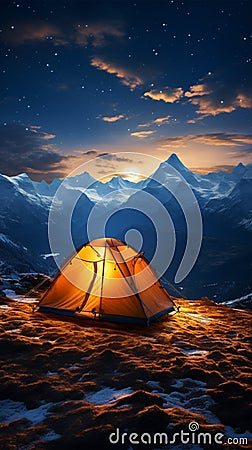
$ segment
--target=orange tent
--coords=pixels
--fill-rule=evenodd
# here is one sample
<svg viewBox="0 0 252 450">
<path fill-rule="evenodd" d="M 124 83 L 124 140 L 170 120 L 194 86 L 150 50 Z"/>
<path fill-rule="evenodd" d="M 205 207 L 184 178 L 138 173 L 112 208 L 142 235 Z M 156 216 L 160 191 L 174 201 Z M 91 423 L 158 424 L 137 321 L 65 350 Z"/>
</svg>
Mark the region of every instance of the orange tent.
<svg viewBox="0 0 252 450">
<path fill-rule="evenodd" d="M 87 317 L 97 320 L 148 325 L 152 321 L 175 310 L 175 306 L 171 298 L 162 286 L 153 270 L 143 255 L 119 240 L 111 238 L 102 238 L 83 245 L 72 255 L 68 259 L 61 269 L 50 287 L 45 293 L 40 301 L 38 308 L 40 312 L 64 314 L 76 317 Z"/>
</svg>

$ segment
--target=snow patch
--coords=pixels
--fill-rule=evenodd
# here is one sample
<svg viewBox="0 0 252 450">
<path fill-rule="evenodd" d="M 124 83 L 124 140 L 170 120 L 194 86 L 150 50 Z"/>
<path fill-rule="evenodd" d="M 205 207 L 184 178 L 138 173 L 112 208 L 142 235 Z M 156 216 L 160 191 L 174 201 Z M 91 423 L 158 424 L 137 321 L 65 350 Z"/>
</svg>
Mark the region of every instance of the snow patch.
<svg viewBox="0 0 252 450">
<path fill-rule="evenodd" d="M 185 314 L 191 317 L 201 321 L 201 322 L 206 323 L 212 320 L 213 320 L 213 319 L 206 317 L 200 316 L 199 314 L 193 313 L 187 313 Z"/>
<path fill-rule="evenodd" d="M 32 303 L 37 303 L 40 301 L 36 298 L 33 298 L 21 296 L 16 295 L 16 297 L 15 298 L 11 298 L 16 302 L 21 303 L 29 303 L 34 304 Z"/>
<path fill-rule="evenodd" d="M 183 354 L 187 355 L 185 356 L 196 357 L 207 356 L 209 353 L 210 352 L 198 349 L 184 349 L 182 348 L 181 350 Z"/>
<path fill-rule="evenodd" d="M 0 400 L 0 423 L 6 423 L 11 422 L 15 420 L 22 419 L 26 419 L 30 421 L 34 425 L 36 425 L 44 420 L 48 414 L 49 408 L 55 403 L 49 403 L 41 405 L 37 408 L 28 410 L 23 402 L 18 402 L 8 399 L 6 400 Z"/>
<path fill-rule="evenodd" d="M 17 299 L 19 296 L 15 293 L 16 292 L 10 289 L 4 289 L 3 291 L 6 296 L 7 297 L 14 298 L 12 299 Z"/>
<path fill-rule="evenodd" d="M 92 393 L 88 394 L 85 398 L 85 400 L 91 403 L 98 405 L 103 405 L 115 402 L 117 400 L 123 398 L 128 395 L 134 392 L 133 391 L 130 387 L 119 390 L 117 390 L 112 388 L 106 387 L 97 392 Z"/>
<path fill-rule="evenodd" d="M 46 441 L 51 441 L 61 438 L 61 435 L 60 435 L 56 433 L 52 430 L 51 430 L 46 433 L 46 434 L 42 436 L 42 439 Z"/>
<path fill-rule="evenodd" d="M 55 257 L 61 255 L 58 253 L 48 253 L 46 254 L 41 254 L 40 256 L 45 260 L 49 258 L 50 257 Z"/>
<path fill-rule="evenodd" d="M 8 244 L 9 244 L 15 247 L 18 247 L 18 245 L 16 244 L 8 238 L 5 234 L 1 233 L 0 234 L 0 240 L 5 243 Z"/>
<path fill-rule="evenodd" d="M 14 329 L 6 330 L 7 333 L 20 333 L 21 331 L 21 329 L 18 328 Z"/>
<path fill-rule="evenodd" d="M 211 412 L 210 407 L 214 404 L 214 400 L 206 393 L 207 385 L 205 382 L 188 378 L 185 378 L 176 380 L 171 384 L 173 390 L 171 393 L 167 394 L 158 390 L 153 390 L 152 392 L 157 394 L 165 400 L 164 407 L 167 408 L 180 407 L 187 410 L 200 414 L 206 417 L 212 424 L 216 423 L 220 423 L 219 419 Z"/>
<path fill-rule="evenodd" d="M 2 291 L 6 296 L 6 297 L 10 298 L 16 302 L 25 303 L 34 303 L 38 302 L 38 299 L 36 298 L 26 297 L 22 295 L 16 294 L 15 291 L 14 291 L 10 289 L 5 289 Z"/>
<path fill-rule="evenodd" d="M 239 222 L 238 225 L 244 226 L 244 228 L 250 231 L 252 230 L 252 218 L 247 218 L 249 219 L 244 219 Z"/>
</svg>

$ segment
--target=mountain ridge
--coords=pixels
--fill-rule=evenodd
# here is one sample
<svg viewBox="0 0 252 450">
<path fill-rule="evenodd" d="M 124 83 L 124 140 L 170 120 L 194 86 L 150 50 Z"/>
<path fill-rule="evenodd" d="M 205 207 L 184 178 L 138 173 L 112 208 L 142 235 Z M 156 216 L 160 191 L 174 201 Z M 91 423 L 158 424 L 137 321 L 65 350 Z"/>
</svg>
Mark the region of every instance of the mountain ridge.
<svg viewBox="0 0 252 450">
<path fill-rule="evenodd" d="M 176 155 L 172 154 L 167 161 L 162 162 L 156 172 L 145 180 L 136 183 L 116 176 L 103 184 L 86 172 L 75 177 L 66 178 L 65 182 L 56 178 L 50 183 L 32 181 L 26 173 L 11 177 L 0 175 L 1 202 L 0 207 L 0 272 L 9 274 L 27 271 L 42 271 L 49 273 L 56 268 L 52 256 L 44 259 L 42 255 L 51 253 L 47 235 L 48 216 L 53 197 L 61 185 L 69 201 L 79 197 L 72 219 L 72 231 L 75 245 L 79 245 L 88 240 L 86 225 L 90 212 L 95 206 L 99 207 L 100 214 L 97 223 L 102 222 L 107 216 L 111 216 L 106 229 L 106 233 L 124 240 L 127 230 L 135 228 L 144 236 L 143 249 L 150 261 L 155 250 L 155 230 L 147 218 L 134 209 L 135 204 L 140 212 L 144 206 L 151 216 L 158 217 L 158 205 L 160 204 L 170 213 L 177 235 L 177 248 L 171 265 L 165 276 L 172 282 L 186 242 L 186 224 L 182 212 L 169 190 L 172 186 L 175 192 L 182 180 L 171 171 L 171 166 L 181 173 L 192 190 L 200 206 L 203 223 L 203 243 L 199 258 L 194 268 L 181 286 L 185 295 L 192 298 L 207 296 L 224 300 L 245 295 L 252 290 L 252 282 L 250 272 L 252 219 L 250 202 L 252 187 L 251 167 L 239 163 L 231 173 L 222 172 L 205 175 L 196 174 L 187 169 Z M 155 198 L 155 209 L 146 199 Z M 166 233 L 165 222 L 162 226 L 162 233 Z M 217 278 L 217 287 L 214 286 Z"/>
</svg>

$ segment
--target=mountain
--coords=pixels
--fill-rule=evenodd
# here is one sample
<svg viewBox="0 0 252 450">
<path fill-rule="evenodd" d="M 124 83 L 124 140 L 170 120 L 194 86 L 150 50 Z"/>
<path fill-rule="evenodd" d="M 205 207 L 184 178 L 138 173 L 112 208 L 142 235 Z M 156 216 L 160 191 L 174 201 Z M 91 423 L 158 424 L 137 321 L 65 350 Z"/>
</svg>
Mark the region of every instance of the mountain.
<svg viewBox="0 0 252 450">
<path fill-rule="evenodd" d="M 53 189 L 50 190 L 50 186 L 42 182 L 40 183 L 32 182 L 26 174 L 22 174 L 11 178 L 0 174 L 0 190 L 1 194 L 0 211 L 0 269 L 2 273 L 8 273 L 20 271 L 44 271 L 48 273 L 55 269 L 55 264 L 52 258 L 49 260 L 44 258 L 44 255 L 51 253 L 48 237 L 48 216 L 53 196 L 52 192 L 56 192 L 55 187 L 60 185 L 61 181 L 57 180 L 52 183 Z M 88 198 L 85 194 L 82 193 L 78 208 L 82 205 L 82 211 L 77 220 L 75 211 L 73 215 L 73 226 L 74 240 L 79 243 L 86 240 L 87 236 L 80 223 L 86 223 L 88 215 L 94 204 Z M 71 202 L 74 194 L 71 190 L 67 190 L 68 197 L 68 201 Z M 78 237 L 83 230 L 83 239 Z M 64 220 L 64 214 L 61 219 Z"/>
<path fill-rule="evenodd" d="M 252 288 L 251 245 L 252 219 L 251 197 L 252 189 L 252 166 L 237 165 L 231 173 L 222 172 L 203 175 L 194 173 L 184 166 L 176 154 L 172 154 L 148 179 L 134 183 L 121 177 L 115 177 L 105 183 L 100 182 L 86 172 L 63 180 L 55 179 L 49 184 L 44 181 L 34 183 L 26 173 L 11 177 L 0 175 L 0 190 L 1 194 L 0 213 L 0 272 L 5 274 L 32 271 L 41 271 L 49 274 L 56 268 L 51 253 L 47 232 L 49 211 L 54 197 L 57 192 L 63 195 L 65 204 L 70 205 L 76 202 L 71 221 L 71 227 L 74 244 L 77 246 L 90 239 L 87 233 L 87 224 L 91 211 L 95 219 L 92 225 L 92 238 L 100 236 L 106 223 L 105 234 L 124 240 L 128 230 L 136 229 L 136 247 L 139 233 L 142 235 L 142 249 L 150 261 L 157 247 L 156 224 L 161 238 L 165 244 L 162 249 L 163 256 L 168 258 L 171 251 L 173 240 L 167 219 L 161 215 L 166 212 L 170 215 L 176 237 L 176 244 L 174 256 L 168 269 L 163 276 L 174 285 L 174 278 L 185 251 L 187 240 L 187 225 L 181 205 L 186 210 L 191 208 L 186 196 L 186 184 L 190 187 L 196 198 L 200 207 L 203 223 L 203 240 L 199 257 L 193 269 L 183 282 L 174 288 L 182 292 L 185 297 L 197 298 L 208 296 L 217 300 L 225 300 L 246 295 Z M 62 201 L 54 202 L 54 207 L 60 227 L 68 223 L 68 210 L 61 207 Z M 69 255 L 63 252 L 61 256 L 62 260 Z"/>
</svg>

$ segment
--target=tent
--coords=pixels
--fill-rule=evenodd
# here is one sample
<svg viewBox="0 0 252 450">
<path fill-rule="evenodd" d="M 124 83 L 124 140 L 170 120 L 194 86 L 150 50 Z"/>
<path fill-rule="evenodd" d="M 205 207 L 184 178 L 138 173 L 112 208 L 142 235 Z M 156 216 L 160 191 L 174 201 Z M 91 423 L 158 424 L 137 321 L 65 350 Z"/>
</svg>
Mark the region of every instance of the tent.
<svg viewBox="0 0 252 450">
<path fill-rule="evenodd" d="M 175 306 L 171 298 L 161 284 L 142 252 L 138 252 L 130 246 L 115 238 L 102 238 L 83 245 L 70 256 L 62 267 L 51 285 L 42 297 L 38 306 L 38 312 L 55 313 L 76 317 L 91 318 L 96 320 L 147 325 L 154 320 L 175 310 Z"/>
</svg>

